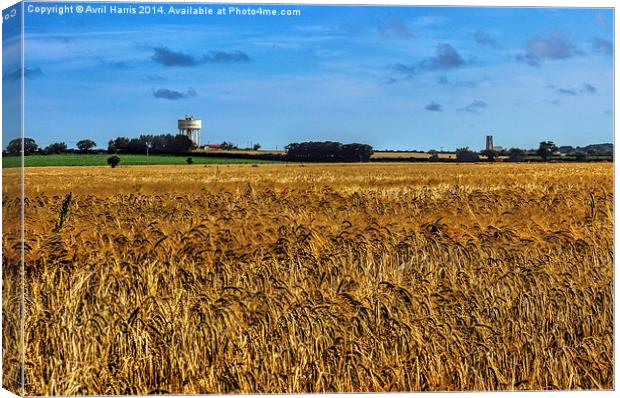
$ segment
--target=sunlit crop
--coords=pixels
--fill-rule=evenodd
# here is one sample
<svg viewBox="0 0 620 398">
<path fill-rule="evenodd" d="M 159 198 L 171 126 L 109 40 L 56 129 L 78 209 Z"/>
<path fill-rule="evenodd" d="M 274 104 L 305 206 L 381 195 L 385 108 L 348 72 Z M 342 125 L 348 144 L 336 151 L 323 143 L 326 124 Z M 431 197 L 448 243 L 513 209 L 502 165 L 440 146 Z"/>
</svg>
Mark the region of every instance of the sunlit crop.
<svg viewBox="0 0 620 398">
<path fill-rule="evenodd" d="M 292 164 L 249 166 L 177 166 L 98 168 L 26 168 L 25 237 L 25 393 L 32 395 L 187 393 L 560 389 L 612 389 L 613 385 L 613 168 L 612 164 L 470 164 L 305 165 Z M 5 294 L 3 305 L 5 323 L 4 384 L 15 389 L 19 380 L 19 359 L 15 331 L 20 319 L 10 295 Z M 4 292 L 16 291 L 16 269 L 9 266 L 18 255 L 18 236 L 6 233 L 3 240 Z M 18 201 L 2 201 L 5 214 L 15 211 Z"/>
</svg>

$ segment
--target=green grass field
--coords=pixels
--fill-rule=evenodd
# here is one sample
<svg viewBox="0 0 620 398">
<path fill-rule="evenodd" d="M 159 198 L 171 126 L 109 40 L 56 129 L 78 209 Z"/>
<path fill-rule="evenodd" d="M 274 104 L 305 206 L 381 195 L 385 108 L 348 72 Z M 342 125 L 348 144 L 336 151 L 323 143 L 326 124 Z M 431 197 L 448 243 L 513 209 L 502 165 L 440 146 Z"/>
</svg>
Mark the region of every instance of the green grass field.
<svg viewBox="0 0 620 398">
<path fill-rule="evenodd" d="M 30 167 L 53 166 L 107 166 L 107 159 L 113 155 L 105 154 L 72 154 L 43 155 L 30 155 L 25 157 L 25 166 Z M 186 164 L 186 160 L 188 156 L 168 155 L 151 155 L 147 157 L 146 155 L 127 155 L 118 155 L 121 159 L 119 166 L 138 165 Z M 248 159 L 197 157 L 192 157 L 194 164 L 243 164 L 274 163 L 275 161 L 262 160 L 258 159 Z M 20 157 L 16 156 L 8 156 L 2 158 L 2 168 L 20 167 Z"/>
</svg>

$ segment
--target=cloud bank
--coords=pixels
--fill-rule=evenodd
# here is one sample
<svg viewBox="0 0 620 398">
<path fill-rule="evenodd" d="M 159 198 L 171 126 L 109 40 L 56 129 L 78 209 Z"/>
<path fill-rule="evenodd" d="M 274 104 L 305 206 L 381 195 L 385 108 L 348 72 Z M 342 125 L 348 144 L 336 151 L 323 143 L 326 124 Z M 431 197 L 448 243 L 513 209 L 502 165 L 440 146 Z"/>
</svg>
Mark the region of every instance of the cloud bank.
<svg viewBox="0 0 620 398">
<path fill-rule="evenodd" d="M 427 105 L 426 105 L 424 109 L 428 111 L 437 112 L 443 112 L 442 106 L 438 103 L 434 102 L 432 102 Z"/>
<path fill-rule="evenodd" d="M 601 53 L 607 54 L 609 55 L 613 55 L 613 43 L 610 41 L 599 37 L 595 37 L 592 42 L 592 46 L 595 51 Z"/>
<path fill-rule="evenodd" d="M 432 57 L 423 60 L 413 65 L 399 64 L 394 65 L 393 69 L 395 72 L 410 76 L 428 71 L 445 70 L 458 68 L 466 65 L 466 62 L 457 50 L 451 45 L 447 43 L 438 43 L 436 49 L 436 55 Z"/>
<path fill-rule="evenodd" d="M 555 85 L 551 84 L 547 85 L 547 88 L 551 90 L 556 94 L 568 96 L 576 96 L 580 94 L 587 94 L 592 95 L 597 93 L 597 88 L 589 83 L 583 83 L 582 87 L 578 89 L 571 87 L 559 87 Z"/>
<path fill-rule="evenodd" d="M 466 112 L 471 113 L 477 113 L 481 110 L 487 107 L 487 103 L 483 101 L 479 100 L 474 100 L 473 102 L 465 107 L 460 109 Z"/>
<path fill-rule="evenodd" d="M 527 40 L 526 53 L 515 56 L 517 61 L 526 63 L 531 66 L 540 66 L 544 61 L 551 60 L 563 60 L 571 58 L 581 54 L 573 43 L 563 36 L 559 35 L 553 35 L 551 36 L 535 36 Z"/>
<path fill-rule="evenodd" d="M 207 54 L 198 57 L 178 51 L 171 50 L 167 47 L 154 47 L 151 59 L 155 62 L 163 66 L 170 67 L 192 67 L 204 64 L 219 64 L 242 63 L 250 62 L 250 58 L 245 52 L 239 51 L 228 52 L 222 51 L 212 51 Z"/>
<path fill-rule="evenodd" d="M 177 100 L 189 98 L 194 97 L 197 95 L 194 89 L 190 88 L 185 92 L 181 92 L 179 91 L 162 88 L 157 90 L 153 91 L 153 97 L 157 98 L 169 100 Z"/>
<path fill-rule="evenodd" d="M 479 30 L 474 33 L 474 40 L 479 44 L 493 48 L 498 48 L 499 46 L 496 40 L 491 36 L 487 33 L 481 30 Z"/>
<path fill-rule="evenodd" d="M 401 17 L 397 17 L 387 22 L 380 22 L 377 29 L 382 36 L 387 37 L 394 37 L 402 39 L 411 39 L 415 38 L 415 33 L 410 29 L 409 29 Z"/>
</svg>

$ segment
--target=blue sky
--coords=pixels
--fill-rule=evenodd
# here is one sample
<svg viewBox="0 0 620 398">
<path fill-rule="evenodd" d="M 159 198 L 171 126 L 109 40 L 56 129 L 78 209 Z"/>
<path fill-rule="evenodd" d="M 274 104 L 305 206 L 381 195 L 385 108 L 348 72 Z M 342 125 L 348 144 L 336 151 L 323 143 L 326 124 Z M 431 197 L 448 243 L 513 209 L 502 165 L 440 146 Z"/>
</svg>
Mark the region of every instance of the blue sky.
<svg viewBox="0 0 620 398">
<path fill-rule="evenodd" d="M 558 145 L 580 145 L 613 141 L 613 12 L 609 9 L 422 7 L 274 6 L 275 10 L 300 9 L 301 16 L 170 15 L 164 5 L 165 15 L 100 15 L 87 14 L 41 15 L 25 12 L 25 134 L 44 146 L 60 140 L 72 146 L 80 139 L 91 138 L 104 148 L 112 137 L 176 131 L 176 120 L 188 113 L 203 119 L 202 142 L 260 143 L 263 148 L 281 148 L 289 142 L 319 140 L 368 143 L 377 149 L 452 149 L 463 146 L 482 150 L 486 134 L 494 134 L 496 146 L 534 148 L 542 140 L 554 140 Z M 18 84 L 5 66 L 3 79 L 4 87 Z M 215 9 L 228 5 L 211 5 Z"/>
</svg>

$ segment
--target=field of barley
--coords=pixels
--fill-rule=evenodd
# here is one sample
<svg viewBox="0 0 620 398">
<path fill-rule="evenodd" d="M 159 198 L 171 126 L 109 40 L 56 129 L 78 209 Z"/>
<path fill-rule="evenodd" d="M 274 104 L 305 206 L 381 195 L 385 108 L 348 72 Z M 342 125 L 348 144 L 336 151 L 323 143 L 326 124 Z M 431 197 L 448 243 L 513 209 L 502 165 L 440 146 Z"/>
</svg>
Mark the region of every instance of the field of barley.
<svg viewBox="0 0 620 398">
<path fill-rule="evenodd" d="M 613 389 L 613 164 L 428 164 L 270 165 L 28 168 L 26 172 L 25 229 L 25 394 L 33 395 L 188 393 L 347 392 L 490 390 Z M 19 372 L 17 293 L 19 235 L 6 226 L 3 238 L 4 340 L 4 386 L 18 391 Z M 16 215 L 19 203 L 4 188 L 3 216 Z M 20 170 L 3 170 L 5 179 L 14 177 Z"/>
</svg>

